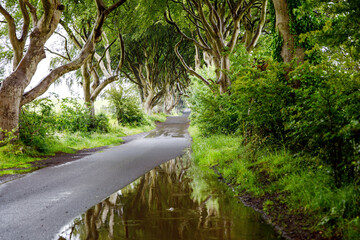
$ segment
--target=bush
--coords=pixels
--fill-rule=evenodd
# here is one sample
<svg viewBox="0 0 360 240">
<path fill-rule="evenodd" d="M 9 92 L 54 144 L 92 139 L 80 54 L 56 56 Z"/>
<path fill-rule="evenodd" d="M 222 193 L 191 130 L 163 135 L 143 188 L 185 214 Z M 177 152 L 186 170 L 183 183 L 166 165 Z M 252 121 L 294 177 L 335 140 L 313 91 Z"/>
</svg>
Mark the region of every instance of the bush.
<svg viewBox="0 0 360 240">
<path fill-rule="evenodd" d="M 53 101 L 45 98 L 33 101 L 22 108 L 22 113 L 20 118 L 19 131 L 19 138 L 26 146 L 30 146 L 41 152 L 47 152 L 47 151 L 52 143 L 49 138 L 53 137 L 55 131 L 63 131 L 72 133 L 77 132 L 83 133 L 98 132 L 104 133 L 109 132 L 110 127 L 109 124 L 109 119 L 104 114 L 94 115 L 96 116 L 91 115 L 90 109 L 80 103 L 75 99 L 68 98 L 60 100 L 60 112 L 56 114 L 54 103 Z"/>
<path fill-rule="evenodd" d="M 323 165 L 330 166 L 334 177 L 335 185 L 339 187 L 342 183 L 359 182 L 360 160 L 360 79 L 358 73 L 340 65 L 334 66 L 333 62 L 323 62 L 317 65 L 313 65 L 307 62 L 298 66 L 294 63 L 288 64 L 264 60 L 248 61 L 239 60 L 232 77 L 231 94 L 220 94 L 212 92 L 209 88 L 197 80 L 193 79 L 190 98 L 191 115 L 193 123 L 197 125 L 203 135 L 241 133 L 246 143 L 252 140 L 254 147 L 268 143 L 277 146 L 286 146 L 295 154 L 307 155 L 320 158 Z M 207 78 L 213 78 L 213 72 L 209 69 L 205 69 L 202 74 Z"/>
<path fill-rule="evenodd" d="M 20 139 L 25 145 L 33 147 L 40 152 L 45 152 L 49 149 L 48 143 L 46 140 L 54 134 L 55 128 L 54 121 L 55 123 L 55 117 L 54 106 L 51 100 L 43 98 L 45 99 L 41 99 L 35 100 L 29 104 L 25 105 L 22 109 L 19 126 L 19 135 Z"/>
<path fill-rule="evenodd" d="M 60 108 L 61 108 L 60 112 L 57 116 L 56 121 L 57 130 L 61 131 L 89 133 L 90 132 L 109 132 L 109 119 L 103 114 L 95 115 L 95 116 L 91 114 L 91 109 L 85 105 L 80 103 L 78 100 L 70 98 L 60 99 Z"/>
<path fill-rule="evenodd" d="M 127 91 L 121 88 L 118 90 L 114 88 L 107 91 L 107 98 L 110 102 L 113 108 L 114 114 L 119 124 L 137 126 L 142 125 L 147 123 L 145 116 L 140 107 L 139 102 L 136 96 L 131 95 L 129 90 Z"/>
<path fill-rule="evenodd" d="M 203 135 L 222 134 L 231 134 L 239 130 L 238 111 L 233 95 L 222 95 L 218 93 L 216 94 L 210 90 L 210 88 L 206 86 L 196 78 L 192 78 L 190 97 L 188 100 L 191 111 L 191 119 L 193 123 L 197 125 Z M 215 76 L 214 69 L 202 69 L 202 73 L 205 78 L 214 78 Z"/>
<path fill-rule="evenodd" d="M 243 135 L 258 139 L 263 139 L 261 143 L 267 142 L 273 144 L 287 145 L 295 153 L 307 154 L 320 157 L 324 164 L 331 167 L 336 185 L 340 186 L 342 182 L 360 181 L 356 177 L 359 173 L 360 125 L 360 83 L 359 78 L 350 71 L 326 62 L 315 66 L 308 63 L 296 67 L 268 61 L 268 66 L 265 70 L 258 66 L 245 66 L 239 69 L 232 87 L 232 92 L 239 116 L 239 126 L 244 126 Z M 294 71 L 288 71 L 293 67 Z"/>
<path fill-rule="evenodd" d="M 287 66 L 285 65 L 269 61 L 258 63 L 262 65 L 248 65 L 243 67 L 236 75 L 232 88 L 232 92 L 233 96 L 236 100 L 237 109 L 239 114 L 239 120 L 244 127 L 241 132 L 248 138 L 256 138 L 261 139 L 261 143 L 265 140 L 276 144 L 285 142 L 286 134 L 285 126 L 286 116 L 283 111 L 285 107 L 292 103 L 291 94 L 290 95 L 291 88 L 287 83 L 286 78 L 284 77 Z M 261 67 L 266 64 L 266 68 Z"/>
<path fill-rule="evenodd" d="M 340 185 L 343 182 L 352 182 L 359 173 L 360 147 L 360 79 L 353 76 L 351 72 L 340 68 L 326 62 L 316 66 L 312 66 L 306 63 L 294 70 L 290 76 L 292 81 L 301 83 L 299 88 L 293 90 L 296 105 L 288 106 L 287 110 L 290 117 L 287 125 L 289 140 L 289 144 L 298 151 L 304 151 L 313 155 L 318 155 L 323 159 L 325 163 L 331 166 L 335 179 L 336 185 Z"/>
<path fill-rule="evenodd" d="M 110 130 L 110 125 L 109 118 L 104 114 L 103 113 L 93 116 L 92 122 L 93 122 L 92 128 L 95 132 L 104 133 L 108 133 Z"/>
</svg>

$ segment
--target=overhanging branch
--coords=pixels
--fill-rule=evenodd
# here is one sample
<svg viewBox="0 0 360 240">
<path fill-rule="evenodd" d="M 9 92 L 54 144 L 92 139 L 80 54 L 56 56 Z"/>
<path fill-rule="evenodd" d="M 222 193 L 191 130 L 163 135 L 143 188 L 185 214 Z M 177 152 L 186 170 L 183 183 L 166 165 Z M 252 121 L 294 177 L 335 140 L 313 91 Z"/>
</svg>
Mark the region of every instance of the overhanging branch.
<svg viewBox="0 0 360 240">
<path fill-rule="evenodd" d="M 178 49 L 179 49 L 180 44 L 182 43 L 183 39 L 182 39 L 175 45 L 175 49 L 174 49 L 177 56 L 180 60 L 185 69 L 192 75 L 196 77 L 202 81 L 207 85 L 210 86 L 210 82 L 207 80 L 205 78 L 195 71 L 189 66 L 187 64 L 184 59 L 181 55 Z"/>
</svg>

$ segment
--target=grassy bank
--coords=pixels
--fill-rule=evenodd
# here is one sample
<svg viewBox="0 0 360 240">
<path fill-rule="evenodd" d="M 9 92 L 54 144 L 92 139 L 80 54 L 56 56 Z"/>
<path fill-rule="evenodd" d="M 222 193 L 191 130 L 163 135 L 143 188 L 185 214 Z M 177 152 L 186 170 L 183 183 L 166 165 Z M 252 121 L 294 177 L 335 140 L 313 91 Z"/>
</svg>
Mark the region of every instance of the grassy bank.
<svg viewBox="0 0 360 240">
<path fill-rule="evenodd" d="M 118 125 L 116 120 L 110 120 L 111 131 L 107 133 L 100 133 L 96 132 L 90 133 L 84 133 L 78 132 L 74 133 L 66 132 L 57 133 L 44 139 L 41 145 L 42 147 L 41 152 L 20 142 L 18 142 L 0 147 L 0 176 L 11 174 L 18 174 L 30 172 L 34 170 L 32 167 L 32 162 L 41 160 L 60 152 L 69 153 L 74 153 L 79 150 L 104 146 L 108 146 L 117 145 L 123 142 L 122 137 L 149 131 L 156 127 L 156 122 L 162 122 L 166 120 L 166 114 L 155 114 L 152 116 L 148 117 L 148 124 L 139 126 L 122 126 Z"/>
<path fill-rule="evenodd" d="M 360 196 L 358 186 L 350 185 L 335 188 L 330 168 L 324 166 L 317 159 L 304 156 L 297 156 L 290 153 L 286 148 L 257 146 L 250 143 L 245 146 L 242 143 L 242 137 L 223 135 L 213 135 L 209 137 L 203 137 L 197 128 L 192 126 L 190 132 L 193 139 L 192 147 L 195 161 L 201 165 L 215 167 L 228 183 L 233 185 L 239 196 L 249 195 L 260 203 L 259 209 L 270 216 L 272 222 L 284 229 L 290 229 L 289 223 L 295 223 L 297 228 L 301 228 L 307 232 L 306 237 L 310 239 L 317 237 L 337 239 L 360 239 L 360 209 L 359 204 Z"/>
</svg>

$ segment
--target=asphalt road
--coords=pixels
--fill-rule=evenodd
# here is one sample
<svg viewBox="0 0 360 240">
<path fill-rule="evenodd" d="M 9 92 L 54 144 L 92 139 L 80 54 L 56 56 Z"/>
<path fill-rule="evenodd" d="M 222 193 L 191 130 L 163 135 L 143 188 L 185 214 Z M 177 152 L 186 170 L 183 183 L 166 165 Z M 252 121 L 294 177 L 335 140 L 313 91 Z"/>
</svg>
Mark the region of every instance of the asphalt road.
<svg viewBox="0 0 360 240">
<path fill-rule="evenodd" d="M 0 185 L 0 240 L 42 239 L 46 240 L 53 239 L 63 226 L 67 224 L 76 217 L 111 194 L 119 190 L 150 170 L 159 165 L 182 154 L 184 149 L 190 145 L 190 139 L 187 132 L 187 113 L 180 117 L 169 117 L 167 121 L 146 136 L 128 142 L 128 143 L 99 152 L 76 161 L 54 167 L 46 168 L 37 171 L 18 179 Z"/>
</svg>

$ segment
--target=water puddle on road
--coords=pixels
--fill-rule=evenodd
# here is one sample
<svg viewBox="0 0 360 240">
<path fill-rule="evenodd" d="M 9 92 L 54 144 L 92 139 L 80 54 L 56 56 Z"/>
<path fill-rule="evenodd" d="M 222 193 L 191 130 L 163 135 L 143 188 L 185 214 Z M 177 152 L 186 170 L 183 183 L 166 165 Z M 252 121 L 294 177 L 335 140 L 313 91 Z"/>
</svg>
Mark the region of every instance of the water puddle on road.
<svg viewBox="0 0 360 240">
<path fill-rule="evenodd" d="M 234 196 L 232 191 L 223 183 L 218 181 L 217 176 L 209 169 L 201 169 L 192 163 L 189 152 L 180 157 L 171 160 L 155 168 L 129 185 L 90 209 L 61 230 L 56 239 L 113 239 L 156 240 L 175 240 L 179 239 L 194 240 L 212 239 L 223 240 L 237 239 L 242 240 L 280 239 L 271 226 L 262 221 L 261 215 L 250 208 L 245 206 Z"/>
</svg>

